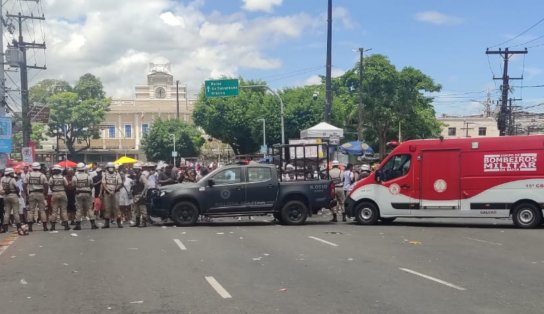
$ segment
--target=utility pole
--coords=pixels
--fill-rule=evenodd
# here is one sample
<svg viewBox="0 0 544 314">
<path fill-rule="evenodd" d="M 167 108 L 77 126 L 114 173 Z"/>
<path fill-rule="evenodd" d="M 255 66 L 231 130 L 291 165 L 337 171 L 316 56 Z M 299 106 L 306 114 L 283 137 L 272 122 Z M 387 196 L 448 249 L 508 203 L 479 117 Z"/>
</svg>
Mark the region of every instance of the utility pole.
<svg viewBox="0 0 544 314">
<path fill-rule="evenodd" d="M 23 39 L 23 20 L 45 20 L 45 17 L 34 16 L 32 15 L 29 16 L 19 13 L 16 15 L 7 14 L 6 16 L 10 18 L 16 18 L 18 21 L 19 36 L 17 41 L 14 40 L 13 45 L 21 51 L 22 58 L 19 63 L 21 84 L 21 103 L 22 111 L 21 115 L 22 121 L 23 143 L 23 147 L 28 147 L 30 143 L 31 125 L 31 121 L 29 101 L 28 76 L 28 69 L 41 69 L 45 71 L 46 67 L 32 66 L 27 66 L 26 53 L 27 49 L 46 49 L 45 43 L 39 44 L 32 42 L 25 42 Z"/>
<path fill-rule="evenodd" d="M 510 78 L 508 75 L 508 62 L 511 56 L 518 54 L 527 54 L 527 49 L 520 51 L 510 51 L 506 47 L 505 50 L 491 51 L 488 49 L 486 50 L 486 54 L 499 54 L 503 58 L 504 62 L 503 70 L 503 74 L 502 78 L 493 78 L 495 80 L 500 80 L 502 79 L 503 83 L 501 87 L 502 96 L 501 97 L 501 105 L 497 122 L 499 131 L 501 136 L 506 135 L 507 128 L 508 128 L 507 124 L 509 119 L 507 114 L 508 110 L 508 102 L 509 84 L 509 80 L 518 79 L 524 79 L 522 78 Z"/>
<path fill-rule="evenodd" d="M 325 122 L 329 123 L 331 122 L 332 102 L 331 72 L 332 62 L 332 4 L 332 0 L 328 0 L 328 4 L 327 33 L 327 45 L 326 68 L 326 98 L 324 118 Z"/>
<path fill-rule="evenodd" d="M 359 48 L 360 57 L 359 64 L 359 100 L 358 113 L 357 136 L 358 140 L 361 141 L 363 140 L 363 122 L 364 118 L 363 114 L 364 110 L 363 97 L 363 55 L 365 51 L 368 51 L 372 49 L 369 49 L 365 50 L 364 48 Z M 399 140 L 400 142 L 400 137 Z"/>
<path fill-rule="evenodd" d="M 6 113 L 7 106 L 6 99 L 5 75 L 4 68 L 5 57 L 3 49 L 4 45 L 3 39 L 4 29 L 4 20 L 2 16 L 3 12 L 3 1 L 0 1 L 0 48 L 1 65 L 0 72 L 0 117 L 5 117 Z"/>
<path fill-rule="evenodd" d="M 179 120 L 180 113 L 179 106 L 179 80 L 176 80 L 176 96 L 177 112 L 177 117 L 176 115 L 178 122 Z"/>
</svg>

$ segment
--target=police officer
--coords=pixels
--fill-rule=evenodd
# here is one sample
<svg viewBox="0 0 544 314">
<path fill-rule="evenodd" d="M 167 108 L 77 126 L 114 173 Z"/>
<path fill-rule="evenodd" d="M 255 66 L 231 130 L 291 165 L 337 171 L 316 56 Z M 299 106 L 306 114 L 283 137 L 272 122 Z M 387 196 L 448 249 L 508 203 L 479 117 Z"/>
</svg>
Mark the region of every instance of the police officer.
<svg viewBox="0 0 544 314">
<path fill-rule="evenodd" d="M 147 190 L 149 187 L 148 181 L 146 177 L 142 172 L 142 163 L 136 163 L 133 167 L 135 174 L 135 183 L 132 191 L 134 202 L 133 201 L 134 214 L 136 218 L 135 224 L 130 227 L 147 227 L 147 210 L 145 202 L 145 197 Z"/>
<path fill-rule="evenodd" d="M 67 205 L 68 201 L 66 194 L 66 188 L 68 184 L 67 180 L 61 175 L 62 169 L 60 166 L 57 165 L 52 168 L 52 175 L 49 181 L 49 186 L 52 192 L 51 204 L 52 210 L 50 220 L 52 222 L 56 221 L 58 214 L 61 217 L 64 230 L 70 230 L 68 223 Z"/>
<path fill-rule="evenodd" d="M 28 192 L 28 206 L 26 216 L 26 221 L 29 227 L 29 231 L 33 231 L 32 227 L 33 223 L 37 223 L 38 214 L 43 225 L 43 231 L 48 231 L 47 225 L 46 204 L 46 197 L 48 193 L 48 183 L 45 175 L 42 171 L 41 163 L 35 162 L 32 165 L 32 172 L 23 177 L 24 190 Z M 55 231 L 55 222 L 51 221 L 51 230 Z"/>
<path fill-rule="evenodd" d="M 104 215 L 105 223 L 103 228 L 110 228 L 110 219 L 112 215 L 116 218 L 118 227 L 123 228 L 121 221 L 120 215 L 119 204 L 119 190 L 122 188 L 123 184 L 121 176 L 115 170 L 115 166 L 113 162 L 108 162 L 106 166 L 106 172 L 103 176 L 102 183 L 102 188 L 104 208 Z"/>
<path fill-rule="evenodd" d="M 346 221 L 345 217 L 344 208 L 345 196 L 343 188 L 343 171 L 339 167 L 339 160 L 333 160 L 332 164 L 332 168 L 329 172 L 330 180 L 332 180 L 335 186 L 335 199 L 337 203 L 331 210 L 333 213 L 333 218 L 329 221 L 333 222 L 337 222 L 337 218 L 338 214 L 342 214 L 343 221 Z"/>
<path fill-rule="evenodd" d="M 10 214 L 12 214 L 14 218 L 17 227 L 17 231 L 20 232 L 21 224 L 19 214 L 19 197 L 20 191 L 16 184 L 16 181 L 14 177 L 14 168 L 5 168 L 5 176 L 1 178 L 0 183 L 4 191 L 4 217 L 3 226 L 1 232 L 4 233 L 8 231 L 8 226 L 10 218 Z"/>
<path fill-rule="evenodd" d="M 98 229 L 95 222 L 94 207 L 93 209 L 92 188 L 93 182 L 91 176 L 85 172 L 86 166 L 82 163 L 77 163 L 77 172 L 74 178 L 76 190 L 76 226 L 73 230 L 81 230 L 81 224 L 82 216 L 87 216 L 90 220 L 92 229 Z"/>
</svg>

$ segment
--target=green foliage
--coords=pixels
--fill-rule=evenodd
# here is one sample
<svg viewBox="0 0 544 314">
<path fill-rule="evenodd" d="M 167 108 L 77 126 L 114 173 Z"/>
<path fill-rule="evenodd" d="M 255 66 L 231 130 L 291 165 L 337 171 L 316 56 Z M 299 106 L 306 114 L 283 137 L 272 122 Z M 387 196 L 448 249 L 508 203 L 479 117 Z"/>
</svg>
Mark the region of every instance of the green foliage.
<svg viewBox="0 0 544 314">
<path fill-rule="evenodd" d="M 240 79 L 240 93 L 239 97 L 205 98 L 203 91 L 201 92 L 193 114 L 194 121 L 209 135 L 231 145 L 236 154 L 244 154 L 256 152 L 262 143 L 262 122 L 257 119 L 265 118 L 266 124 L 266 141 L 269 146 L 281 142 L 281 108 L 278 97 L 267 92 L 267 87 L 256 87 L 267 83 L 260 81 L 245 81 Z M 301 130 L 310 126 L 319 121 L 323 114 L 322 105 L 312 99 L 313 87 L 286 89 L 278 94 L 284 102 L 284 113 L 285 135 L 286 141 L 290 138 L 298 138 Z"/>
<path fill-rule="evenodd" d="M 69 91 L 72 91 L 72 88 L 67 81 L 52 79 L 46 79 L 39 82 L 35 85 L 30 88 L 29 98 L 30 104 L 46 104 L 47 98 L 57 93 Z"/>
<path fill-rule="evenodd" d="M 175 146 L 179 157 L 191 157 L 198 156 L 201 147 L 205 142 L 201 133 L 193 126 L 181 121 L 175 120 L 162 120 L 159 118 L 153 122 L 148 134 L 144 135 L 142 142 L 142 146 L 147 158 L 148 159 L 157 161 L 161 160 L 166 161 L 171 160 L 171 154 L 173 150 L 173 138 L 172 134 L 175 135 Z"/>
<path fill-rule="evenodd" d="M 79 96 L 81 100 L 97 99 L 101 99 L 105 98 L 105 93 L 103 90 L 103 86 L 100 80 L 90 73 L 86 73 L 80 78 L 75 85 L 74 90 Z"/>
</svg>

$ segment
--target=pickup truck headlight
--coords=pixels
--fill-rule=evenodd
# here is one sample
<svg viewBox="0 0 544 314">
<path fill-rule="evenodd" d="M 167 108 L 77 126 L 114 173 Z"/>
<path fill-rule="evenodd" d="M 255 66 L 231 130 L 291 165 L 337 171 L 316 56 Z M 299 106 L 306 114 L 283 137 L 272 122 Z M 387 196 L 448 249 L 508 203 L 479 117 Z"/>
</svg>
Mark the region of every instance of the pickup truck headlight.
<svg viewBox="0 0 544 314">
<path fill-rule="evenodd" d="M 161 192 L 160 190 L 159 197 L 161 197 L 165 196 L 168 192 L 169 191 L 166 191 L 162 190 Z"/>
</svg>

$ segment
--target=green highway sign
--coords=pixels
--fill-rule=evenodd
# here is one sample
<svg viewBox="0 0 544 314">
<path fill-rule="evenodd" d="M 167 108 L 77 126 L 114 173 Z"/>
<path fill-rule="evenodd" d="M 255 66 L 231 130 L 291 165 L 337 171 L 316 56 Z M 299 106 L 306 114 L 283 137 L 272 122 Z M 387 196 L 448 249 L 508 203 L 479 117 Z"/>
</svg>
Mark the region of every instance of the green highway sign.
<svg viewBox="0 0 544 314">
<path fill-rule="evenodd" d="M 226 79 L 224 80 L 205 80 L 205 93 L 206 97 L 218 97 L 239 96 L 239 79 Z"/>
</svg>

